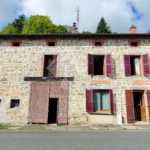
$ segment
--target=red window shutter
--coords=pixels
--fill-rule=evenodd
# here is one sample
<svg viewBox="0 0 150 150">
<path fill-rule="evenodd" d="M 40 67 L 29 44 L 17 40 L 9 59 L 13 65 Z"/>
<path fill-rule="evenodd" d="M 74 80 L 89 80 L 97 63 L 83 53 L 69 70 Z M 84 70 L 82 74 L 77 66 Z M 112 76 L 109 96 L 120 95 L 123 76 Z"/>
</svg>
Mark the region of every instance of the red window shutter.
<svg viewBox="0 0 150 150">
<path fill-rule="evenodd" d="M 150 90 L 145 91 L 147 92 L 147 104 L 149 116 L 149 123 L 150 121 Z"/>
<path fill-rule="evenodd" d="M 88 75 L 94 75 L 94 64 L 93 55 L 92 54 L 88 54 Z"/>
<path fill-rule="evenodd" d="M 113 115 L 114 110 L 113 112 L 113 92 L 114 91 L 110 90 L 110 104 L 111 112 Z"/>
<path fill-rule="evenodd" d="M 149 59 L 148 54 L 145 54 L 143 55 L 142 56 L 143 70 L 143 75 L 150 75 L 150 70 L 149 63 Z"/>
<path fill-rule="evenodd" d="M 107 54 L 105 55 L 106 65 L 106 75 L 112 75 L 112 59 L 111 54 Z"/>
<path fill-rule="evenodd" d="M 86 112 L 93 112 L 93 91 L 91 90 L 86 90 Z"/>
<path fill-rule="evenodd" d="M 133 98 L 132 94 L 132 90 L 127 90 L 125 91 L 126 97 L 126 103 L 127 117 L 127 122 L 130 123 L 134 123 L 134 113 L 133 104 L 133 100 L 132 96 Z"/>
<path fill-rule="evenodd" d="M 131 68 L 130 59 L 130 55 L 124 55 L 124 65 L 125 75 L 127 76 L 131 76 Z"/>
</svg>

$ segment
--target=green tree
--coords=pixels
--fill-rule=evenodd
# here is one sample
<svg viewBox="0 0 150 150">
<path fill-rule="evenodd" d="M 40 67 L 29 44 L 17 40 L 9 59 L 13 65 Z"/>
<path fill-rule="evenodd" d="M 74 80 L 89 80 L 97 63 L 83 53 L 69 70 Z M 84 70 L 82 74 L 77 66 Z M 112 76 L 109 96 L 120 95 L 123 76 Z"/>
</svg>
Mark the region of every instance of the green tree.
<svg viewBox="0 0 150 150">
<path fill-rule="evenodd" d="M 66 26 L 60 25 L 58 26 L 52 23 L 52 22 L 48 16 L 36 15 L 34 16 L 30 16 L 28 20 L 28 22 L 24 22 L 23 32 L 21 33 L 66 33 L 67 31 L 67 30 Z"/>
<path fill-rule="evenodd" d="M 93 34 L 91 32 L 87 31 L 83 31 L 82 34 Z"/>
<path fill-rule="evenodd" d="M 7 26 L 2 29 L 1 33 L 4 34 L 8 34 L 17 33 L 17 32 L 13 25 L 12 24 L 8 24 Z"/>
<path fill-rule="evenodd" d="M 18 19 L 14 18 L 16 19 L 12 22 L 12 24 L 16 30 L 18 34 L 19 33 L 22 33 L 24 23 L 26 22 L 26 18 L 24 14 L 20 15 L 19 15 Z"/>
<path fill-rule="evenodd" d="M 150 34 L 150 31 L 147 33 Z"/>
<path fill-rule="evenodd" d="M 112 33 L 111 28 L 110 30 L 110 26 L 108 26 L 104 18 L 102 17 L 97 27 L 96 33 Z"/>
</svg>

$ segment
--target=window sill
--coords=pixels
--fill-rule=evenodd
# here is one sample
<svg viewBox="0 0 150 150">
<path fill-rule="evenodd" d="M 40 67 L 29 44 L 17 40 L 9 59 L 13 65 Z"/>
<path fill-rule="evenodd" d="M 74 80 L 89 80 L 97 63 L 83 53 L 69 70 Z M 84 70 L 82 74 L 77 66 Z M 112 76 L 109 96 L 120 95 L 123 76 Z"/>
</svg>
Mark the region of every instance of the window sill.
<svg viewBox="0 0 150 150">
<path fill-rule="evenodd" d="M 108 112 L 109 113 L 103 112 L 105 113 L 101 112 L 89 112 L 90 115 L 114 115 L 112 113 Z"/>
</svg>

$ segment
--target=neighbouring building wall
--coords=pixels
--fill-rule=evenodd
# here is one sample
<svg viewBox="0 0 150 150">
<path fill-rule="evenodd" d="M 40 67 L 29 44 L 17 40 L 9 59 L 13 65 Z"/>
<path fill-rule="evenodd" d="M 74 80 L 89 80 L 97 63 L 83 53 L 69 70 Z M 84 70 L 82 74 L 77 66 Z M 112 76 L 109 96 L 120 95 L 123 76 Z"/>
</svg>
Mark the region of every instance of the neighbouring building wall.
<svg viewBox="0 0 150 150">
<path fill-rule="evenodd" d="M 128 39 L 99 39 L 104 41 L 104 47 L 100 48 L 95 48 L 91 45 L 94 39 L 53 39 L 57 41 L 57 47 L 51 48 L 45 46 L 48 39 L 31 40 L 29 39 L 17 39 L 22 41 L 22 47 L 16 48 L 10 47 L 10 42 L 15 39 L 8 39 L 4 40 L 0 40 L 0 97 L 1 101 L 0 108 L 0 123 L 5 124 L 26 124 L 28 121 L 29 100 L 30 96 L 30 81 L 24 81 L 24 76 L 35 77 L 40 77 L 41 65 L 41 59 L 42 55 L 59 55 L 60 59 L 59 68 L 59 77 L 74 77 L 74 81 L 69 82 L 68 109 L 68 124 L 81 123 L 86 123 L 91 120 L 95 120 L 96 115 L 92 116 L 86 112 L 86 91 L 82 86 L 91 85 L 106 85 L 104 86 L 118 85 L 119 88 L 113 89 L 114 105 L 114 115 L 109 116 L 111 123 L 118 123 L 118 119 L 116 115 L 120 113 L 120 98 L 122 98 L 122 113 L 123 121 L 127 122 L 126 118 L 127 116 L 126 111 L 125 90 L 137 88 L 142 89 L 150 89 L 150 76 L 125 76 L 124 69 L 124 63 L 123 56 L 124 54 L 135 55 L 150 54 L 150 39 L 141 39 L 141 44 L 140 48 L 130 48 L 128 45 Z M 99 55 L 112 54 L 113 71 L 113 75 L 109 76 L 92 76 L 88 75 L 88 61 L 87 56 L 88 54 Z M 10 108 L 10 103 L 11 99 L 20 99 L 20 106 L 17 108 Z M 102 119 L 105 124 L 105 117 L 102 115 L 98 115 L 98 123 Z"/>
</svg>

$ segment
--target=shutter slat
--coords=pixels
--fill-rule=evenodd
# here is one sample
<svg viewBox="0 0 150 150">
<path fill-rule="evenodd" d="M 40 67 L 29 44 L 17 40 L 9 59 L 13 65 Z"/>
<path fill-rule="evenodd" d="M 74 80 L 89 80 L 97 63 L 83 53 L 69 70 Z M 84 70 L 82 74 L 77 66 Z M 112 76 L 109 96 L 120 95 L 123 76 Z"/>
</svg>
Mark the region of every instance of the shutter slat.
<svg viewBox="0 0 150 150">
<path fill-rule="evenodd" d="M 134 115 L 133 102 L 132 94 L 132 90 L 127 90 L 125 91 L 126 97 L 126 102 L 127 116 L 127 122 L 130 123 L 134 123 Z"/>
<path fill-rule="evenodd" d="M 130 55 L 124 55 L 124 66 L 125 76 L 131 76 L 131 68 L 130 59 Z"/>
<path fill-rule="evenodd" d="M 92 54 L 88 54 L 88 75 L 94 75 L 94 64 L 93 55 Z"/>
<path fill-rule="evenodd" d="M 93 112 L 93 91 L 91 90 L 86 90 L 86 112 Z"/>
<path fill-rule="evenodd" d="M 145 54 L 143 55 L 142 56 L 143 70 L 143 75 L 150 75 L 150 70 L 149 63 L 149 59 L 148 54 Z"/>
<path fill-rule="evenodd" d="M 113 92 L 114 91 L 110 90 L 110 105 L 112 115 L 114 111 L 113 108 Z"/>
<path fill-rule="evenodd" d="M 147 104 L 149 117 L 149 123 L 150 121 L 150 90 L 148 90 L 146 91 L 147 95 Z"/>
<path fill-rule="evenodd" d="M 105 55 L 106 67 L 106 75 L 112 75 L 112 59 L 111 54 L 107 54 Z"/>
</svg>

